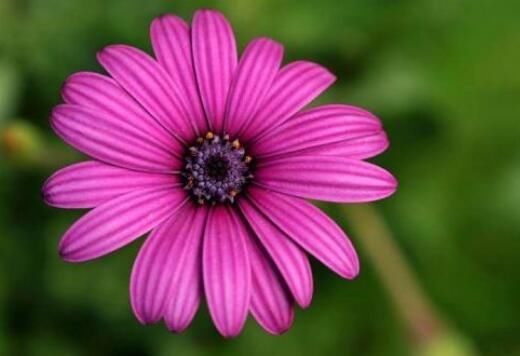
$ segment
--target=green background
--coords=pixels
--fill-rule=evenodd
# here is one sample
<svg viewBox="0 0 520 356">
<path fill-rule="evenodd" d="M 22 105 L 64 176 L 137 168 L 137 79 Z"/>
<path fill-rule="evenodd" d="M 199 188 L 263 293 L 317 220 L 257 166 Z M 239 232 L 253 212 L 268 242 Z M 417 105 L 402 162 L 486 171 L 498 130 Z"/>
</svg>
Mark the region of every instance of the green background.
<svg viewBox="0 0 520 356">
<path fill-rule="evenodd" d="M 201 1 L 89 0 L 0 0 L 0 355 L 436 355 L 520 355 L 520 67 L 520 1 L 475 0 L 414 1 L 352 0 L 289 1 L 265 0 Z M 61 82 L 71 73 L 82 70 L 101 71 L 94 54 L 108 43 L 128 43 L 149 51 L 148 26 L 153 17 L 169 11 L 190 20 L 194 10 L 202 6 L 222 9 L 235 28 L 240 49 L 255 36 L 270 36 L 286 45 L 286 61 L 302 58 L 320 62 L 338 75 L 338 82 L 319 101 L 348 103 L 366 107 L 381 117 L 391 140 L 391 148 L 375 161 L 397 175 L 401 186 L 393 198 L 374 204 L 377 213 L 385 220 L 417 283 L 446 326 L 441 337 L 429 335 L 427 343 L 410 338 L 409 327 L 386 286 L 399 285 L 399 275 L 381 280 L 361 240 L 369 237 L 356 233 L 348 214 L 331 205 L 324 207 L 349 233 L 359 251 L 363 271 L 354 282 L 342 280 L 314 262 L 315 294 L 311 309 L 297 312 L 294 328 L 279 338 L 266 334 L 250 319 L 241 337 L 231 340 L 221 339 L 210 322 L 206 308 L 201 309 L 191 328 L 182 335 L 171 334 L 161 325 L 143 327 L 133 318 L 128 301 L 128 281 L 133 259 L 143 239 L 120 251 L 95 262 L 77 265 L 61 262 L 55 248 L 60 236 L 81 212 L 54 209 L 44 205 L 40 197 L 40 185 L 55 169 L 81 158 L 51 133 L 47 115 L 58 101 Z"/>
</svg>

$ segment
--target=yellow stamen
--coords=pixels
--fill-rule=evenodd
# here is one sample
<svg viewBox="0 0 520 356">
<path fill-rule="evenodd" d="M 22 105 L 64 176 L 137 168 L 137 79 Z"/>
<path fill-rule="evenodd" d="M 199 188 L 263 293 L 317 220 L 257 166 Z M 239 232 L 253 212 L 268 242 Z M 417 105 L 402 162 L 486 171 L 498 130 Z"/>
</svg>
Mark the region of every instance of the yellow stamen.
<svg viewBox="0 0 520 356">
<path fill-rule="evenodd" d="M 209 130 L 206 134 L 206 139 L 209 140 L 213 139 L 214 138 L 214 134 L 210 131 Z"/>
</svg>

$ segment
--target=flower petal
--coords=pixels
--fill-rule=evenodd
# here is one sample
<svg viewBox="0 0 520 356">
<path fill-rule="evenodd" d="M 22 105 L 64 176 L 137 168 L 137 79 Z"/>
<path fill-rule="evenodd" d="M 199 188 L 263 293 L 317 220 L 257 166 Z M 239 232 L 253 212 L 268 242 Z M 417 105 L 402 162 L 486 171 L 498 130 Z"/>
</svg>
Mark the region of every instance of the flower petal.
<svg viewBox="0 0 520 356">
<path fill-rule="evenodd" d="M 104 162 L 125 168 L 156 172 L 171 172 L 179 169 L 182 165 L 182 161 L 160 146 L 156 141 L 140 132 L 130 125 L 120 120 L 114 120 L 111 116 L 92 109 L 70 104 L 64 104 L 54 107 L 51 118 L 51 124 L 54 130 L 64 141 L 85 154 Z"/>
<path fill-rule="evenodd" d="M 235 69 L 237 65 L 237 50 L 233 30 L 224 15 L 217 11 L 211 10 L 198 10 L 194 16 L 192 26 L 192 45 L 194 65 L 200 94 L 205 111 L 213 130 L 220 134 L 222 133 L 225 110 L 228 94 Z"/>
<path fill-rule="evenodd" d="M 351 139 L 347 141 L 338 142 L 312 148 L 299 152 L 290 153 L 290 155 L 295 155 L 304 153 L 312 155 L 341 156 L 353 159 L 361 160 L 370 158 L 378 155 L 386 150 L 389 146 L 389 140 L 384 130 L 376 133 Z"/>
<path fill-rule="evenodd" d="M 59 250 L 63 259 L 70 262 L 81 262 L 94 259 L 112 252 L 129 243 L 152 229 L 174 213 L 183 203 L 186 199 L 186 193 L 180 188 L 145 188 L 120 196 L 101 205 L 87 213 L 69 228 L 60 241 Z"/>
<path fill-rule="evenodd" d="M 270 192 L 251 186 L 248 192 L 259 209 L 281 230 L 308 252 L 337 274 L 348 279 L 354 278 L 359 273 L 359 262 L 355 251 L 348 238 L 338 225 L 319 209 L 304 200 L 287 196 L 273 192 Z"/>
<path fill-rule="evenodd" d="M 255 172 L 255 180 L 260 185 L 282 193 L 307 198 L 334 202 L 353 203 L 374 201 L 388 197 L 395 192 L 397 185 L 395 178 L 387 171 L 373 164 L 353 159 L 341 157 L 310 155 L 283 157 L 259 163 Z"/>
<path fill-rule="evenodd" d="M 249 43 L 241 57 L 231 87 L 228 100 L 225 121 L 225 131 L 233 137 L 237 134 L 242 126 L 246 124 L 264 102 L 265 98 L 278 71 L 283 58 L 283 46 L 280 44 L 268 38 L 258 38 Z"/>
<path fill-rule="evenodd" d="M 247 234 L 242 222 L 233 208 L 220 205 L 212 207 L 209 214 L 205 233 L 203 249 L 203 271 L 204 287 L 210 314 L 217 329 L 224 337 L 232 337 L 239 334 L 246 320 L 250 298 L 251 274 L 249 257 L 246 245 Z"/>
<path fill-rule="evenodd" d="M 195 122 L 200 134 L 208 131 L 207 120 L 203 110 L 196 82 L 191 49 L 190 28 L 184 20 L 174 15 L 164 15 L 157 18 L 152 22 L 151 29 L 151 40 L 155 54 L 159 63 L 170 75 L 173 81 L 177 86 L 187 105 L 189 117 Z"/>
<path fill-rule="evenodd" d="M 275 335 L 282 334 L 290 328 L 294 319 L 293 300 L 283 280 L 279 274 L 276 267 L 267 255 L 253 238 L 247 239 L 248 244 L 248 248 L 251 264 L 252 280 L 250 309 L 253 316 L 262 327 L 270 333 Z"/>
<path fill-rule="evenodd" d="M 313 291 L 313 280 L 311 268 L 308 258 L 305 254 L 290 238 L 263 215 L 261 211 L 245 198 L 238 201 L 240 209 L 261 243 L 272 259 L 285 281 L 295 300 L 303 308 L 307 308 L 311 303 Z M 258 195 L 264 192 L 258 189 Z"/>
<path fill-rule="evenodd" d="M 163 315 L 174 330 L 181 331 L 190 323 L 199 305 L 202 287 L 200 268 L 202 240 L 205 217 L 205 209 L 199 209 L 191 204 L 186 204 L 171 217 L 155 229 L 146 240 L 139 252 L 132 271 L 130 290 L 131 302 L 134 313 L 140 322 L 145 324 L 158 322 Z"/>
<path fill-rule="evenodd" d="M 136 48 L 124 45 L 110 45 L 99 52 L 97 56 L 99 62 L 112 77 L 129 93 L 157 120 L 173 135 L 190 142 L 198 133 L 194 123 L 190 122 L 186 104 L 179 92 L 178 88 L 169 75 L 156 61 L 147 54 Z"/>
<path fill-rule="evenodd" d="M 97 73 L 89 72 L 79 72 L 68 77 L 63 86 L 62 91 L 62 96 L 65 102 L 70 104 L 74 104 L 100 111 L 109 117 L 106 119 L 115 122 L 122 122 L 134 128 L 139 133 L 143 133 L 166 148 L 174 154 L 182 151 L 182 146 L 180 142 L 176 140 L 125 91 L 116 81 L 109 77 Z"/>
<path fill-rule="evenodd" d="M 87 161 L 68 166 L 54 173 L 45 183 L 42 192 L 46 203 L 52 206 L 63 208 L 93 208 L 114 198 L 140 188 L 155 187 L 177 186 L 181 184 L 178 175 L 155 174 L 135 171 L 108 165 L 95 161 Z"/>
<path fill-rule="evenodd" d="M 287 121 L 290 117 L 308 104 L 329 87 L 335 80 L 335 76 L 322 66 L 311 62 L 303 61 L 297 61 L 284 66 L 277 75 L 263 105 L 253 117 L 240 135 L 241 139 L 245 142 L 257 139 L 267 132 L 277 127 Z"/>
<path fill-rule="evenodd" d="M 361 115 L 347 105 L 326 105 L 311 109 L 296 115 L 286 122 L 275 129 L 267 136 L 252 145 L 251 152 L 255 157 L 266 157 L 297 152 L 306 151 L 340 142 L 344 143 L 357 138 L 373 134 L 382 131 L 381 123 L 372 116 Z"/>
</svg>

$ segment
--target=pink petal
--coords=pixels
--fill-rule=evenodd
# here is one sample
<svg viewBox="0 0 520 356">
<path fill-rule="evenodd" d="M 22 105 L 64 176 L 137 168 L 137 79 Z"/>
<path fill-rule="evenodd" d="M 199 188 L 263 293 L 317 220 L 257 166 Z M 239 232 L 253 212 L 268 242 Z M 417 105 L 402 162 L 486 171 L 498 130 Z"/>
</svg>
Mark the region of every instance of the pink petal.
<svg viewBox="0 0 520 356">
<path fill-rule="evenodd" d="M 192 45 L 194 65 L 199 89 L 204 109 L 214 131 L 222 134 L 225 108 L 229 90 L 235 69 L 237 65 L 237 50 L 233 31 L 228 21 L 220 12 L 212 10 L 198 10 L 194 16 L 192 26 Z"/>
<path fill-rule="evenodd" d="M 224 337 L 232 337 L 239 334 L 246 320 L 250 298 L 251 276 L 250 263 L 246 244 L 247 232 L 234 208 L 220 205 L 212 207 L 209 214 L 205 233 L 203 251 L 203 273 L 204 285 L 209 311 L 216 328 Z"/>
<path fill-rule="evenodd" d="M 323 67 L 315 63 L 303 61 L 297 61 L 289 64 L 282 68 L 277 75 L 263 105 L 250 121 L 240 136 L 243 141 L 256 140 L 264 134 L 282 124 L 286 121 L 293 115 L 307 105 L 329 87 L 335 80 L 335 76 Z"/>
<path fill-rule="evenodd" d="M 140 132 L 130 125 L 120 120 L 112 120 L 111 116 L 95 110 L 71 104 L 63 104 L 55 107 L 52 113 L 51 124 L 54 130 L 64 141 L 85 154 L 104 162 L 125 168 L 148 171 L 161 172 L 171 172 L 179 169 L 182 165 L 182 161 L 160 145 L 152 138 Z"/>
<path fill-rule="evenodd" d="M 63 259 L 70 262 L 81 262 L 93 259 L 110 253 L 131 242 L 152 229 L 174 213 L 183 203 L 186 199 L 186 193 L 180 188 L 145 188 L 120 196 L 97 207 L 86 214 L 70 227 L 61 239 L 59 247 L 60 253 Z"/>
<path fill-rule="evenodd" d="M 354 138 L 349 140 L 316 147 L 300 152 L 301 153 L 316 155 L 341 156 L 359 160 L 366 159 L 376 156 L 385 151 L 389 146 L 389 141 L 384 131 L 380 131 L 380 132 L 360 137 Z M 299 153 L 291 153 L 291 155 L 295 155 Z"/>
<path fill-rule="evenodd" d="M 103 112 L 103 115 L 110 116 L 105 119 L 115 123 L 122 122 L 135 129 L 135 132 L 141 136 L 144 135 L 151 138 L 159 144 L 169 150 L 174 154 L 182 151 L 182 146 L 180 142 L 176 140 L 151 116 L 122 88 L 111 78 L 97 73 L 87 72 L 81 72 L 71 75 L 66 81 L 62 89 L 62 96 L 65 102 L 70 104 L 74 104 Z"/>
<path fill-rule="evenodd" d="M 254 39 L 246 48 L 238 65 L 230 90 L 226 115 L 226 127 L 225 131 L 233 137 L 237 134 L 242 126 L 247 123 L 252 116 L 257 112 L 260 106 L 264 104 L 264 100 L 278 71 L 283 58 L 283 45 L 267 38 Z"/>
<path fill-rule="evenodd" d="M 152 21 L 151 30 L 151 39 L 155 55 L 160 65 L 165 68 L 178 88 L 186 103 L 190 120 L 196 123 L 199 133 L 203 133 L 208 131 L 207 122 L 198 91 L 193 65 L 190 31 L 188 24 L 182 19 L 176 16 L 170 15 L 164 15 Z"/>
<path fill-rule="evenodd" d="M 341 157 L 309 155 L 282 157 L 259 163 L 255 172 L 255 180 L 260 185 L 282 193 L 313 199 L 335 202 L 354 203 L 375 201 L 392 195 L 396 191 L 397 181 L 389 172 L 373 164 L 348 158 Z"/>
<path fill-rule="evenodd" d="M 157 120 L 173 135 L 190 142 L 198 133 L 195 124 L 191 122 L 188 113 L 187 104 L 181 95 L 177 86 L 164 68 L 147 54 L 135 48 L 124 45 L 110 45 L 99 52 L 97 56 L 99 62 L 116 81 L 129 93 Z"/>
<path fill-rule="evenodd" d="M 239 206 L 246 219 L 265 249 L 272 259 L 284 279 L 296 302 L 303 308 L 307 308 L 311 303 L 313 291 L 313 278 L 310 264 L 306 255 L 287 235 L 278 228 L 257 208 L 246 199 L 239 199 Z M 257 189 L 259 195 L 263 192 Z"/>
<path fill-rule="evenodd" d="M 186 204 L 171 217 L 153 231 L 143 245 L 134 264 L 131 280 L 130 292 L 132 307 L 137 318 L 144 324 L 157 322 L 164 316 L 173 330 L 180 331 L 187 327 L 194 316 L 199 305 L 202 288 L 200 266 L 203 231 L 206 213 L 204 209 L 199 209 L 191 204 Z"/>
<path fill-rule="evenodd" d="M 95 207 L 119 196 L 140 188 L 175 186 L 180 185 L 179 177 L 175 175 L 154 174 L 135 171 L 108 165 L 95 161 L 87 161 L 68 166 L 56 172 L 45 183 L 42 192 L 47 204 L 57 207 L 66 208 L 90 208 Z"/>
<path fill-rule="evenodd" d="M 372 116 L 360 115 L 351 107 L 343 105 L 327 105 L 311 109 L 296 115 L 261 139 L 252 146 L 251 153 L 256 157 L 265 157 L 311 150 L 340 142 L 343 143 L 382 131 L 381 123 Z"/>
<path fill-rule="evenodd" d="M 329 268 L 344 278 L 351 279 L 359 273 L 359 262 L 355 251 L 348 238 L 338 225 L 320 210 L 304 200 L 283 195 L 251 186 L 248 192 L 259 209 L 281 230 L 308 252 Z"/>
<path fill-rule="evenodd" d="M 248 241 L 248 248 L 251 265 L 252 278 L 251 295 L 251 304 L 250 309 L 253 316 L 262 327 L 268 332 L 276 335 L 281 334 L 288 330 L 291 326 L 294 318 L 293 300 L 289 293 L 285 284 L 271 260 L 260 247 L 254 239 L 250 238 Z"/>
</svg>

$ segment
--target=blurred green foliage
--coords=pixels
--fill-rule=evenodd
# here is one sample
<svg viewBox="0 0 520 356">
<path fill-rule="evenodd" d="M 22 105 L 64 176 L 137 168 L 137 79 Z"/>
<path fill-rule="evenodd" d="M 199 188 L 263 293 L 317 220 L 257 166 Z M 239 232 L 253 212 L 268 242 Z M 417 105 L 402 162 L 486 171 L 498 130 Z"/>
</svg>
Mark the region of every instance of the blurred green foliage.
<svg viewBox="0 0 520 356">
<path fill-rule="evenodd" d="M 316 290 L 312 308 L 298 312 L 294 327 L 282 337 L 270 337 L 250 320 L 242 336 L 229 342 L 216 334 L 203 307 L 189 330 L 181 336 L 169 334 L 163 326 L 141 327 L 132 315 L 128 301 L 128 278 L 140 242 L 98 261 L 79 265 L 64 264 L 55 251 L 59 236 L 81 212 L 60 211 L 44 206 L 38 194 L 43 181 L 51 172 L 78 157 L 52 134 L 46 116 L 58 101 L 61 83 L 69 74 L 81 70 L 101 70 L 95 60 L 95 52 L 110 43 L 129 43 L 149 51 L 148 25 L 160 13 L 173 12 L 189 20 L 195 8 L 208 7 L 222 9 L 233 23 L 241 49 L 254 36 L 270 36 L 285 44 L 287 60 L 303 58 L 321 62 L 339 76 L 338 82 L 320 102 L 344 102 L 366 107 L 382 118 L 391 139 L 391 149 L 376 161 L 397 175 L 401 187 L 396 195 L 378 205 L 425 290 L 448 321 L 468 338 L 482 355 L 520 355 L 520 217 L 520 37 L 520 1 L 462 0 L 323 0 L 319 1 L 233 0 L 227 1 L 91 0 L 0 0 L 0 135 L 13 126 L 38 138 L 38 158 L 20 164 L 4 151 L 0 155 L 0 355 L 269 355 L 409 355 L 410 351 L 404 326 L 361 249 L 362 273 L 355 282 L 346 282 L 314 263 Z M 350 222 L 332 205 L 326 208 L 348 232 Z M 352 235 L 353 242 L 363 237 Z"/>
</svg>

